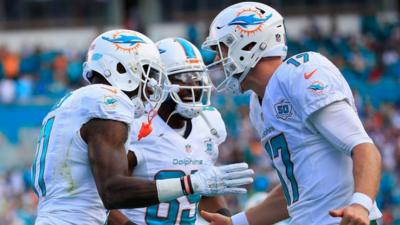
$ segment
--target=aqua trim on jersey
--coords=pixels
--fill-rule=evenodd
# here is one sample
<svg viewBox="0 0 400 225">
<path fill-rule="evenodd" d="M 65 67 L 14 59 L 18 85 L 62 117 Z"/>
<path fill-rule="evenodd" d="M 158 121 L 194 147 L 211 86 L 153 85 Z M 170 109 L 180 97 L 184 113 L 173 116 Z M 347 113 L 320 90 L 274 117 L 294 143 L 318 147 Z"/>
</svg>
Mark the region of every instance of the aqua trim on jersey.
<svg viewBox="0 0 400 225">
<path fill-rule="evenodd" d="M 46 121 L 45 125 L 41 129 L 38 141 L 38 146 L 37 153 L 35 157 L 34 162 L 32 169 L 33 185 L 35 185 L 36 168 L 36 164 L 38 159 L 39 153 L 40 155 L 39 168 L 38 185 L 40 189 L 41 193 L 41 196 L 46 196 L 46 187 L 44 179 L 45 160 L 46 158 L 48 145 L 52 127 L 55 119 L 55 117 L 52 117 Z M 34 187 L 33 189 L 38 196 L 38 190 Z M 39 147 L 42 146 L 41 150 L 40 151 Z"/>
<path fill-rule="evenodd" d="M 36 172 L 36 165 L 38 156 L 40 151 L 39 149 L 40 145 L 39 145 L 41 137 L 42 137 L 43 133 L 43 128 L 42 128 L 39 133 L 39 135 L 37 139 L 38 141 L 37 145 L 34 159 L 32 167 L 31 177 L 32 183 L 32 188 L 36 195 L 39 196 L 38 190 L 35 188 Z"/>
<path fill-rule="evenodd" d="M 72 95 L 72 92 L 67 93 L 64 97 L 63 97 L 58 101 L 60 102 L 58 102 L 52 107 L 51 111 L 53 111 L 60 107 L 65 100 Z"/>
</svg>

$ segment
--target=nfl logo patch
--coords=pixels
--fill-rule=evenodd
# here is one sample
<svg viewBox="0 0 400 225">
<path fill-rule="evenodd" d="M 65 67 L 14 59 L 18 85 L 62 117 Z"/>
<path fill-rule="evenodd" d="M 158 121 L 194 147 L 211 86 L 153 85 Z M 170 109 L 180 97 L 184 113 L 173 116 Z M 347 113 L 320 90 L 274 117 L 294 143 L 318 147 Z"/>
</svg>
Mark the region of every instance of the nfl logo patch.
<svg viewBox="0 0 400 225">
<path fill-rule="evenodd" d="M 185 152 L 187 153 L 191 153 L 192 152 L 192 148 L 190 144 L 186 144 L 188 145 L 185 145 Z"/>
</svg>

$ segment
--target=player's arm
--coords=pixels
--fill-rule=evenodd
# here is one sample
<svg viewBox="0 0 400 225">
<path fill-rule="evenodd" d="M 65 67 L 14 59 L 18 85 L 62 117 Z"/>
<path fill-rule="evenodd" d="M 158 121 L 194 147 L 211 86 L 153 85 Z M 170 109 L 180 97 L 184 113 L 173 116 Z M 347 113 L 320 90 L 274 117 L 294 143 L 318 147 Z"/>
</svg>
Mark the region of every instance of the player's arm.
<svg viewBox="0 0 400 225">
<path fill-rule="evenodd" d="M 118 210 L 111 210 L 108 216 L 108 218 L 107 225 L 133 225 L 134 223 L 130 221 L 128 217 Z M 133 174 L 132 173 L 137 164 L 137 159 L 135 154 L 133 151 L 129 151 L 127 155 L 128 161 L 128 168 L 129 174 Z"/>
<path fill-rule="evenodd" d="M 235 215 L 230 218 L 220 215 L 213 213 L 209 213 L 202 211 L 201 216 L 208 221 L 215 225 L 240 225 L 244 224 L 257 225 L 271 225 L 278 222 L 288 218 L 289 217 L 287 209 L 286 201 L 284 195 L 283 190 L 281 185 L 279 185 L 273 189 L 265 200 L 260 204 L 247 210 L 246 212 L 242 212 Z"/>
<path fill-rule="evenodd" d="M 355 186 L 354 187 L 355 192 L 352 197 L 350 206 L 337 210 L 331 211 L 331 215 L 343 217 L 342 223 L 346 223 L 352 221 L 360 222 L 360 224 L 369 224 L 368 215 L 373 206 L 373 200 L 375 199 L 379 185 L 381 169 L 381 157 L 377 148 L 373 143 L 364 129 L 358 116 L 348 103 L 344 101 L 340 101 L 331 104 L 319 110 L 310 116 L 310 121 L 317 130 L 323 136 L 333 145 L 338 149 L 351 156 L 353 160 L 353 173 Z"/>
<path fill-rule="evenodd" d="M 88 146 L 89 158 L 93 174 L 99 194 L 104 204 L 107 209 L 139 207 L 158 203 L 157 190 L 155 182 L 130 177 L 128 169 L 128 162 L 124 145 L 127 140 L 128 134 L 128 126 L 122 122 L 112 120 L 92 119 L 81 128 L 81 134 Z"/>
<path fill-rule="evenodd" d="M 289 218 L 286 199 L 285 200 L 283 189 L 281 185 L 279 185 L 273 189 L 262 203 L 254 207 L 247 210 L 246 215 L 250 224 L 253 225 L 269 224 L 273 224 L 283 220 Z"/>
<path fill-rule="evenodd" d="M 128 135 L 128 127 L 125 123 L 112 120 L 96 119 L 92 119 L 81 127 L 81 136 L 88 145 L 89 159 L 92 171 L 98 191 L 104 205 L 107 209 L 143 207 L 163 202 L 167 202 L 181 196 L 189 194 L 198 193 L 204 195 L 218 195 L 232 193 L 245 193 L 246 189 L 238 187 L 253 182 L 252 177 L 253 171 L 244 163 L 234 164 L 217 167 L 208 167 L 201 170 L 194 174 L 179 178 L 175 178 L 153 181 L 131 177 L 128 170 L 128 161 L 126 158 L 125 145 Z"/>
</svg>

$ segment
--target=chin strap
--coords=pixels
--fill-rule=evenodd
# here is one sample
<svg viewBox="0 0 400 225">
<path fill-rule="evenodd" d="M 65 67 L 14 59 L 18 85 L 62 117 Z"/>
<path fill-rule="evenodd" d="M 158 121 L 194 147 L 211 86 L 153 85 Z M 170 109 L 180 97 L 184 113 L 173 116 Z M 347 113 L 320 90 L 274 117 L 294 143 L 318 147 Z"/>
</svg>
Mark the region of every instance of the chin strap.
<svg viewBox="0 0 400 225">
<path fill-rule="evenodd" d="M 220 136 L 217 131 L 211 124 L 207 118 L 204 114 L 202 110 L 200 113 L 200 115 L 206 123 L 209 128 L 210 128 L 210 133 L 218 138 L 220 138 Z"/>
<path fill-rule="evenodd" d="M 174 110 L 174 111 L 170 113 L 170 114 L 165 122 L 168 126 L 168 123 L 172 116 L 178 113 L 177 110 Z"/>
<path fill-rule="evenodd" d="M 139 141 L 143 138 L 148 136 L 152 131 L 153 130 L 151 126 L 153 120 L 156 116 L 157 114 L 157 110 L 155 109 L 151 109 L 148 114 L 147 122 L 143 122 L 141 126 L 140 130 L 138 134 L 137 139 Z"/>
</svg>

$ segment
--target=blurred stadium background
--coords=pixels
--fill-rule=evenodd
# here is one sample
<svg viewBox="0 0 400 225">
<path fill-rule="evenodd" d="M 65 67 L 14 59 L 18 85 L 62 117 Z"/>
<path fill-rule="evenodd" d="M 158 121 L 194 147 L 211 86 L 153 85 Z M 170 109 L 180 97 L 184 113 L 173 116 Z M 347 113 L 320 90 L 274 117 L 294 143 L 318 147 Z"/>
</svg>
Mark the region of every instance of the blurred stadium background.
<svg viewBox="0 0 400 225">
<path fill-rule="evenodd" d="M 42 119 L 53 103 L 67 92 L 83 85 L 81 74 L 86 49 L 93 38 L 107 29 L 121 27 L 141 31 L 156 41 L 167 36 L 182 36 L 199 46 L 205 38 L 210 21 L 221 9 L 240 1 L 234 0 L 50 0 L 0 0 L 0 225 L 33 224 L 36 210 L 36 199 L 30 188 L 30 164 L 34 153 L 36 139 Z M 399 21 L 400 3 L 396 0 L 334 0 L 268 0 L 261 1 L 274 7 L 286 18 L 289 52 L 289 56 L 301 51 L 318 51 L 327 56 L 340 68 L 353 90 L 357 102 L 358 112 L 367 130 L 381 150 L 384 166 L 380 191 L 377 201 L 384 214 L 382 225 L 400 225 L 400 25 Z M 230 163 L 244 160 L 250 163 L 257 173 L 254 184 L 250 188 L 250 194 L 271 189 L 278 182 L 261 145 L 248 120 L 248 96 L 227 97 L 215 94 L 213 103 L 222 113 L 227 126 L 229 137 L 221 149 L 219 163 Z M 248 196 L 231 197 L 227 198 L 233 213 L 245 207 Z"/>
</svg>

